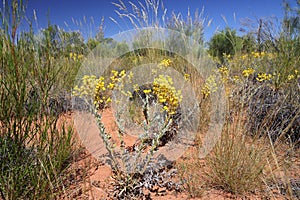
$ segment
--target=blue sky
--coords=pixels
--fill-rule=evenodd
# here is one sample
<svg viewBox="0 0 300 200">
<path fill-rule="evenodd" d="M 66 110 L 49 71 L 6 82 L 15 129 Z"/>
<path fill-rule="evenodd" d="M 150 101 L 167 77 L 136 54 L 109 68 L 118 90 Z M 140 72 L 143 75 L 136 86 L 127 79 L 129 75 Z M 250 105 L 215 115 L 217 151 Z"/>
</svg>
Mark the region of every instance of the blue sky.
<svg viewBox="0 0 300 200">
<path fill-rule="evenodd" d="M 45 28 L 48 23 L 48 19 L 50 19 L 51 23 L 58 25 L 66 30 L 81 30 L 86 35 L 91 35 L 94 33 L 101 21 L 103 15 L 105 18 L 105 36 L 108 37 L 131 28 L 128 21 L 125 23 L 120 23 L 121 27 L 118 26 L 109 19 L 109 17 L 118 18 L 114 10 L 117 8 L 110 2 L 118 0 L 29 0 L 28 4 L 27 13 L 28 16 L 33 16 L 33 11 L 35 9 L 38 21 L 37 26 L 39 28 Z M 169 14 L 174 10 L 176 12 L 180 12 L 185 15 L 189 7 L 192 13 L 198 8 L 201 10 L 204 6 L 204 14 L 210 19 L 212 19 L 212 23 L 209 27 L 205 29 L 205 37 L 207 41 L 210 38 L 216 30 L 221 30 L 228 25 L 229 27 L 238 29 L 241 27 L 240 20 L 247 17 L 254 20 L 260 18 L 273 16 L 281 19 L 283 16 L 282 0 L 164 0 L 164 4 L 167 9 Z M 91 21 L 91 17 L 93 17 L 94 21 L 93 25 L 90 25 Z M 81 20 L 83 25 L 76 25 L 76 20 L 79 24 Z M 227 23 L 224 21 L 222 16 L 226 16 Z M 87 22 L 83 22 L 84 16 L 87 20 Z M 293 4 L 295 0 L 288 0 Z M 129 2 L 124 0 L 124 4 Z M 132 0 L 132 2 L 137 2 L 136 0 Z"/>
</svg>

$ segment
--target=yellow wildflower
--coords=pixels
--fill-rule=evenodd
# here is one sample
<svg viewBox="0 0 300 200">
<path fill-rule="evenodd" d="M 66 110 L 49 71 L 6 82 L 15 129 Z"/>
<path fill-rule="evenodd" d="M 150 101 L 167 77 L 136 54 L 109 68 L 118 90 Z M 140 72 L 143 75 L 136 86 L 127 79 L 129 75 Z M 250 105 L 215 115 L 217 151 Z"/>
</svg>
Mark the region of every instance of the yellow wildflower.
<svg viewBox="0 0 300 200">
<path fill-rule="evenodd" d="M 163 59 L 160 63 L 161 66 L 165 66 L 166 67 L 171 66 L 169 65 L 173 62 L 169 59 Z"/>
<path fill-rule="evenodd" d="M 114 70 L 111 71 L 111 72 L 114 76 L 118 76 L 118 71 Z"/>
<path fill-rule="evenodd" d="M 215 79 L 216 79 L 215 75 L 210 75 L 207 79 L 204 86 L 201 91 L 205 99 L 207 97 L 212 93 L 216 92 L 218 88 L 217 84 Z"/>
<path fill-rule="evenodd" d="M 209 93 L 211 93 L 209 88 L 206 84 L 202 89 L 201 91 L 205 99 L 206 98 L 211 94 Z"/>
<path fill-rule="evenodd" d="M 108 97 L 106 101 L 108 103 L 112 101 L 110 97 Z"/>
<path fill-rule="evenodd" d="M 248 77 L 253 74 L 254 74 L 255 70 L 252 68 L 248 68 L 245 70 L 243 70 L 242 74 L 244 77 Z"/>
<path fill-rule="evenodd" d="M 133 98 L 132 93 L 129 91 L 127 91 L 127 95 L 126 96 L 130 97 L 128 98 Z"/>
<path fill-rule="evenodd" d="M 164 103 L 164 110 L 165 110 L 171 115 L 176 113 L 176 110 L 182 100 L 182 98 L 181 91 L 179 90 L 177 91 L 173 85 L 173 81 L 171 77 L 167 76 L 160 75 L 159 77 L 154 79 L 153 88 L 153 92 L 158 98 L 158 102 L 160 103 Z"/>
<path fill-rule="evenodd" d="M 248 56 L 247 55 L 247 54 L 243 55 L 241 57 L 242 60 L 246 60 Z"/>
<path fill-rule="evenodd" d="M 288 80 L 292 80 L 296 77 L 293 75 L 288 75 L 287 79 L 288 77 Z"/>
<path fill-rule="evenodd" d="M 166 106 L 164 106 L 163 109 L 167 111 L 169 111 L 169 108 Z"/>
<path fill-rule="evenodd" d="M 81 60 L 83 57 L 83 55 L 81 54 L 77 56 L 78 60 Z"/>
<path fill-rule="evenodd" d="M 185 81 L 189 81 L 190 77 L 190 74 L 186 74 L 185 72 L 184 77 Z"/>
<path fill-rule="evenodd" d="M 259 58 L 260 57 L 260 53 L 258 52 L 251 52 L 251 54 L 252 54 L 254 58 Z"/>
<path fill-rule="evenodd" d="M 259 73 L 257 78 L 255 79 L 258 80 L 260 82 L 267 81 L 271 80 L 272 76 L 272 74 L 260 73 Z"/>
<path fill-rule="evenodd" d="M 143 90 L 144 93 L 147 94 L 151 93 L 151 89 L 147 89 L 149 90 Z"/>
<path fill-rule="evenodd" d="M 107 87 L 108 88 L 112 90 L 114 89 L 115 85 L 114 83 L 109 83 Z"/>
<path fill-rule="evenodd" d="M 126 76 L 125 70 L 122 70 L 119 74 L 119 76 L 123 78 L 125 76 Z"/>
<path fill-rule="evenodd" d="M 134 84 L 133 87 L 134 91 L 137 92 L 139 91 L 139 85 L 138 84 Z"/>
</svg>

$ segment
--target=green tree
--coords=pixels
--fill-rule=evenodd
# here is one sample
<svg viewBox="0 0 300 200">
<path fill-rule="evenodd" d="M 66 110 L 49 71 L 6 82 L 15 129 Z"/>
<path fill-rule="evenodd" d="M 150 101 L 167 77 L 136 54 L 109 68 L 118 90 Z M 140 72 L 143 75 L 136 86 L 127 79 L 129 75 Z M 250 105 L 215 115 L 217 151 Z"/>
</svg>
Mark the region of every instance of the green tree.
<svg viewBox="0 0 300 200">
<path fill-rule="evenodd" d="M 231 29 L 227 27 L 227 28 L 219 33 L 216 33 L 211 39 L 208 44 L 209 48 L 208 49 L 208 53 L 212 56 L 218 58 L 221 63 L 225 62 L 224 61 L 223 54 L 234 56 L 236 52 L 241 50 L 242 48 L 242 38 L 238 36 L 237 35 L 235 30 L 231 30 Z"/>
</svg>

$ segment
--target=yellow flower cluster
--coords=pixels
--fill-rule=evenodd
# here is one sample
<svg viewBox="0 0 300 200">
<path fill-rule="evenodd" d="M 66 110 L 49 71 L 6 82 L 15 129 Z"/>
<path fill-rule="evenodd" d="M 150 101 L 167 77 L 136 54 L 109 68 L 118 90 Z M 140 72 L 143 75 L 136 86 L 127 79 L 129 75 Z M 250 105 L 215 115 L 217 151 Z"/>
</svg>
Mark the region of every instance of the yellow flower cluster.
<svg viewBox="0 0 300 200">
<path fill-rule="evenodd" d="M 216 92 L 218 87 L 215 79 L 216 79 L 215 75 L 210 75 L 207 79 L 205 83 L 204 87 L 203 87 L 201 92 L 202 92 L 204 98 L 206 98 L 212 93 Z"/>
<path fill-rule="evenodd" d="M 121 81 L 126 75 L 125 70 L 123 70 L 119 73 L 118 71 L 114 70 L 111 71 L 112 75 L 111 77 L 110 75 L 110 79 L 111 81 L 112 82 L 108 83 L 108 89 L 109 89 L 113 90 L 118 82 L 122 82 Z"/>
<path fill-rule="evenodd" d="M 229 54 L 223 53 L 223 58 L 227 59 L 228 60 L 232 58 L 233 57 Z"/>
<path fill-rule="evenodd" d="M 161 66 L 168 67 L 169 67 L 172 62 L 170 59 L 163 59 L 160 63 L 159 65 Z"/>
<path fill-rule="evenodd" d="M 106 90 L 105 86 L 104 79 L 103 77 L 97 78 L 93 75 L 89 76 L 90 75 L 84 75 L 82 79 L 82 84 L 80 87 L 76 85 L 73 89 L 73 90 L 72 94 L 75 96 L 80 96 L 78 97 L 89 99 L 93 99 L 94 103 L 94 105 L 98 107 L 99 105 L 99 103 L 104 104 L 108 103 L 112 100 L 108 96 L 104 94 L 105 89 Z"/>
<path fill-rule="evenodd" d="M 111 80 L 115 82 L 118 81 L 126 76 L 126 74 L 125 70 L 120 71 L 122 72 L 115 71 L 117 70 L 112 70 L 111 73 L 113 74 L 110 78 Z"/>
<path fill-rule="evenodd" d="M 133 76 L 133 74 L 126 75 L 125 70 L 119 72 L 115 70 L 111 70 L 112 75 L 110 77 L 110 81 L 107 83 L 105 83 L 105 79 L 104 77 L 96 78 L 96 76 L 92 75 L 91 76 L 85 75 L 82 79 L 82 84 L 79 88 L 79 86 L 75 86 L 72 92 L 74 96 L 80 96 L 81 98 L 86 97 L 84 98 L 92 99 L 93 97 L 94 104 L 98 109 L 100 105 L 105 105 L 110 102 L 111 102 L 111 98 L 109 96 L 109 90 L 119 89 L 120 90 L 121 89 L 123 85 L 121 83 L 123 79 L 127 76 L 130 81 Z M 129 92 L 123 92 L 128 96 L 133 95 Z"/>
<path fill-rule="evenodd" d="M 291 74 L 293 75 L 288 75 L 288 77 L 287 77 L 289 81 L 295 79 L 295 75 Z"/>
<path fill-rule="evenodd" d="M 229 70 L 228 67 L 227 67 L 223 65 L 219 68 L 218 67 L 218 72 L 221 74 L 223 82 L 226 82 L 228 79 L 229 74 Z"/>
<path fill-rule="evenodd" d="M 236 65 L 245 65 L 250 67 L 251 66 L 256 66 L 262 64 L 264 64 L 260 62 L 265 62 L 266 60 L 270 61 L 277 57 L 276 56 L 274 53 L 260 52 L 253 52 L 249 53 L 241 54 L 236 54 L 236 55 L 232 57 L 224 56 L 224 57 L 229 64 Z"/>
<path fill-rule="evenodd" d="M 128 92 L 123 91 L 123 88 L 124 86 L 122 81 L 127 77 L 130 82 L 134 74 L 132 72 L 127 75 L 125 71 L 126 70 L 123 70 L 119 72 L 115 70 L 112 70 L 111 72 L 110 81 L 108 82 L 106 88 L 105 85 L 104 78 L 102 77 L 100 77 L 99 81 L 95 89 L 95 98 L 94 96 L 95 101 L 94 104 L 97 105 L 100 103 L 104 103 L 106 104 L 110 102 L 111 102 L 111 98 L 106 95 L 104 95 L 105 90 L 107 89 L 112 91 L 113 90 L 118 90 L 123 94 L 127 96 L 132 97 L 132 96 L 131 92 L 127 91 Z"/>
<path fill-rule="evenodd" d="M 158 102 L 163 104 L 164 105 L 163 109 L 168 112 L 168 114 L 172 115 L 175 114 L 180 102 L 182 101 L 182 97 L 181 92 L 180 90 L 177 91 L 173 85 L 173 81 L 171 77 L 166 75 L 159 75 L 159 77 L 154 79 L 153 86 L 153 92 L 156 96 L 157 94 Z"/>
<path fill-rule="evenodd" d="M 82 79 L 82 85 L 79 87 L 76 85 L 73 90 L 72 94 L 75 96 L 84 97 L 92 98 L 94 94 L 94 90 L 96 85 L 98 81 L 98 80 L 95 75 L 88 76 L 90 75 L 84 75 Z"/>
<path fill-rule="evenodd" d="M 260 52 L 262 53 L 258 52 L 251 52 L 251 55 L 255 58 L 259 58 L 265 56 L 265 52 Z"/>
<path fill-rule="evenodd" d="M 226 66 L 222 65 L 219 69 L 218 67 L 218 71 L 223 75 L 228 76 L 229 72 L 229 70 Z"/>
<path fill-rule="evenodd" d="M 244 70 L 243 70 L 242 74 L 244 77 L 248 77 L 253 74 L 254 74 L 255 70 L 252 68 L 248 68 Z"/>
<path fill-rule="evenodd" d="M 271 59 L 275 58 L 275 54 L 274 53 L 260 52 L 251 52 L 251 56 L 255 58 L 262 58 L 267 57 L 265 58 Z"/>
<path fill-rule="evenodd" d="M 240 77 L 236 75 L 234 76 L 233 77 L 233 81 L 236 83 L 240 82 Z"/>
<path fill-rule="evenodd" d="M 146 89 L 148 90 L 143 90 L 144 94 L 147 94 L 151 93 L 151 89 Z"/>
<path fill-rule="evenodd" d="M 104 79 L 104 77 L 100 77 L 98 80 L 98 81 L 95 87 L 94 94 L 94 104 L 98 109 L 99 103 L 102 104 L 106 104 L 110 102 L 111 102 L 111 98 L 108 96 L 104 95 L 104 93 L 106 90 Z"/>
<path fill-rule="evenodd" d="M 83 57 L 83 55 L 82 54 L 78 54 L 74 53 L 71 52 L 69 55 L 70 59 L 75 60 L 73 61 L 78 61 L 82 59 Z"/>
<path fill-rule="evenodd" d="M 137 92 L 139 91 L 139 85 L 138 84 L 134 84 L 133 87 L 134 91 Z"/>
<path fill-rule="evenodd" d="M 292 80 L 297 79 L 295 78 L 300 78 L 300 74 L 297 74 L 300 72 L 298 70 L 294 70 L 294 74 L 289 74 L 287 78 L 289 81 Z"/>
<path fill-rule="evenodd" d="M 255 79 L 258 80 L 260 82 L 267 81 L 271 80 L 272 76 L 272 74 L 260 73 L 259 73 L 257 78 Z"/>
<path fill-rule="evenodd" d="M 190 74 L 185 73 L 184 76 L 185 81 L 189 81 L 190 79 Z"/>
<path fill-rule="evenodd" d="M 244 60 L 246 60 L 248 58 L 247 54 L 243 54 L 242 56 L 241 54 L 241 59 Z"/>
</svg>

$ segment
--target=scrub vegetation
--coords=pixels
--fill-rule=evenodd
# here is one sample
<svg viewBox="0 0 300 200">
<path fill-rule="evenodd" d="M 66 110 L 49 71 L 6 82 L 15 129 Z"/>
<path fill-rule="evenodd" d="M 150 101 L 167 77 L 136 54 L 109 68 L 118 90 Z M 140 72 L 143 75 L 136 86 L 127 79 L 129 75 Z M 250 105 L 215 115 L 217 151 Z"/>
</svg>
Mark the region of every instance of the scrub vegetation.
<svg viewBox="0 0 300 200">
<path fill-rule="evenodd" d="M 238 36 L 236 30 L 229 27 L 214 34 L 208 43 L 203 40 L 205 28 L 210 22 L 203 11 L 192 14 L 188 11 L 186 16 L 175 12 L 168 14 L 161 1 L 151 0 L 126 4 L 121 1 L 114 4 L 119 17 L 130 22 L 135 29 L 140 31 L 130 47 L 127 43 L 104 37 L 103 21 L 95 37 L 84 39 L 81 32 L 66 31 L 51 23 L 37 33 L 33 31 L 34 22 L 26 18 L 26 3 L 18 0 L 4 1 L 5 7 L 1 9 L 0 48 L 1 53 L 0 86 L 0 199 L 6 200 L 25 199 L 83 199 L 89 197 L 90 172 L 94 165 L 90 162 L 81 162 L 88 153 L 82 145 L 71 118 L 75 112 L 89 113 L 95 118 L 106 152 L 106 164 L 111 169 L 110 180 L 103 189 L 107 199 L 155 199 L 157 195 L 165 196 L 182 194 L 187 198 L 202 198 L 216 191 L 239 198 L 300 198 L 300 71 L 300 1 L 295 2 L 298 7 L 293 8 L 284 0 L 283 5 L 284 18 L 279 20 L 265 18 L 243 23 L 244 36 Z M 156 153 L 178 139 L 187 121 L 185 116 L 195 116 L 194 104 L 200 110 L 195 135 L 185 154 L 175 161 L 157 160 Z M 218 142 L 205 158 L 199 157 L 205 134 L 210 126 L 214 96 L 224 89 L 225 121 Z M 91 73 L 80 76 L 82 64 L 89 61 L 89 55 L 94 52 L 102 59 L 119 55 L 107 69 L 99 69 L 104 73 Z M 165 28 L 185 36 L 179 38 L 171 34 L 163 41 L 152 40 L 154 34 L 146 27 Z M 134 82 L 141 74 L 131 70 L 151 63 L 150 82 L 139 84 Z M 121 109 L 115 113 L 114 118 L 117 128 L 116 134 L 104 122 L 104 113 L 117 107 Z M 209 61 L 212 67 L 210 75 L 200 74 L 186 58 L 192 55 L 196 58 L 196 65 L 203 66 Z M 142 131 L 131 145 L 128 140 L 129 122 L 134 126 L 142 127 Z M 186 86 L 178 87 L 178 80 L 162 71 L 175 70 L 182 78 L 182 83 Z M 187 101 L 185 92 L 190 88 L 195 94 L 195 102 Z M 110 18 L 117 24 L 122 20 Z M 197 43 L 190 48 L 192 39 Z M 126 99 L 128 106 L 123 106 Z M 24 25 L 29 27 L 22 31 Z M 74 99 L 78 104 L 72 105 Z"/>
</svg>

